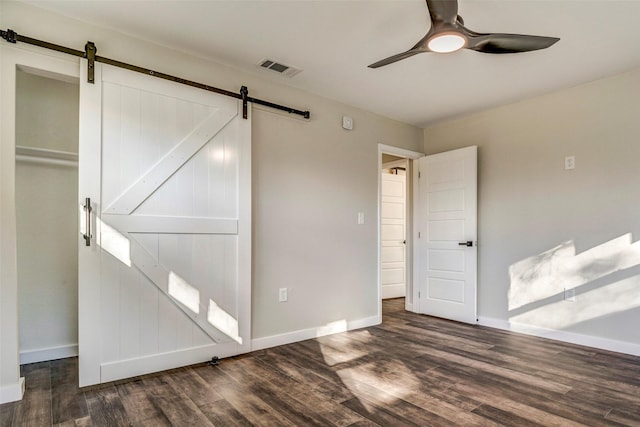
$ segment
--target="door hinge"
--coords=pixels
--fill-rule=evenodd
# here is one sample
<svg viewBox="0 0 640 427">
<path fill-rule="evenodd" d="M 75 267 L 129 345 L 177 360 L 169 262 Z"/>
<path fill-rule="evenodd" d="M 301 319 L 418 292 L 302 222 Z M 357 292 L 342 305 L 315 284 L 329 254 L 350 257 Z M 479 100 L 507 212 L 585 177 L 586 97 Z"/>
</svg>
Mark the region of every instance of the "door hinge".
<svg viewBox="0 0 640 427">
<path fill-rule="evenodd" d="M 418 238 L 421 238 L 421 234 L 422 233 L 418 232 Z"/>
<path fill-rule="evenodd" d="M 421 294 L 419 290 L 418 294 L 418 298 L 420 298 Z"/>
<path fill-rule="evenodd" d="M 421 177 L 421 173 L 422 172 L 418 171 L 418 176 L 419 180 Z"/>
</svg>

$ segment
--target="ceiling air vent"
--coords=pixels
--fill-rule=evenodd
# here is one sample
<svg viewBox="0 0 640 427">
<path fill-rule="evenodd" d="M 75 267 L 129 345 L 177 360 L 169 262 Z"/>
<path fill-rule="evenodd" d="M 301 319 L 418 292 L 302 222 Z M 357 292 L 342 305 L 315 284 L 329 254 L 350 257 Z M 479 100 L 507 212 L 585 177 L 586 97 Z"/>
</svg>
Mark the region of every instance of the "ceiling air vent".
<svg viewBox="0 0 640 427">
<path fill-rule="evenodd" d="M 268 59 L 264 59 L 258 63 L 259 67 L 272 71 L 290 78 L 296 75 L 302 71 L 301 69 L 297 68 L 277 62 L 278 61 Z"/>
</svg>

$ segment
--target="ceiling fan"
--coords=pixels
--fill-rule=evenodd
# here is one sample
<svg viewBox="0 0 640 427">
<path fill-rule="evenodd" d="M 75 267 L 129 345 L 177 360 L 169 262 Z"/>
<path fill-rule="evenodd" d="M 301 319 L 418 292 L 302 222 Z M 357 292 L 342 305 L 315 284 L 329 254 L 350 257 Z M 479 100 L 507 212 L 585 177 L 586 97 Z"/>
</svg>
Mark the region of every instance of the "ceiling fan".
<svg viewBox="0 0 640 427">
<path fill-rule="evenodd" d="M 408 51 L 386 58 L 369 65 L 370 68 L 376 68 L 387 65 L 420 53 L 429 52 L 448 53 L 464 48 L 484 53 L 498 54 L 524 52 L 548 48 L 560 39 L 553 37 L 498 33 L 477 33 L 465 27 L 463 19 L 458 13 L 458 0 L 426 0 L 427 5 L 431 20 L 431 28 L 423 38 Z"/>
</svg>

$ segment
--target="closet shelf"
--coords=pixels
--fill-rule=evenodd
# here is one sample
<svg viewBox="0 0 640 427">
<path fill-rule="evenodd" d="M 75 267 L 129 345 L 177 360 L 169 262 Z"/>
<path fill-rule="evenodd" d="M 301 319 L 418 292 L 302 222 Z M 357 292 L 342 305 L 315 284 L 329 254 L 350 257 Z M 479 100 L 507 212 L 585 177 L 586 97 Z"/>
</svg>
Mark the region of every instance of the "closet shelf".
<svg viewBox="0 0 640 427">
<path fill-rule="evenodd" d="M 64 160 L 78 161 L 78 153 L 56 150 L 16 145 L 16 154 L 19 155 L 35 157 L 44 158 Z"/>
<path fill-rule="evenodd" d="M 64 151 L 16 145 L 16 160 L 36 163 L 56 165 L 67 166 L 78 166 L 78 153 Z"/>
</svg>

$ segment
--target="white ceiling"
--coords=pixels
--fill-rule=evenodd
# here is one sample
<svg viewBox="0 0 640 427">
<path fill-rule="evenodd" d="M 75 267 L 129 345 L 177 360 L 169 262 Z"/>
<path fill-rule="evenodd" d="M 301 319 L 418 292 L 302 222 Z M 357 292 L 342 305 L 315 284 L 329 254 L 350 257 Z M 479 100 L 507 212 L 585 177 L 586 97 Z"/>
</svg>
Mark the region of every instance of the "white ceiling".
<svg viewBox="0 0 640 427">
<path fill-rule="evenodd" d="M 148 1 L 87 0 L 83 1 L 27 0 L 32 4 L 168 46 L 207 57 L 219 62 L 404 122 L 422 127 L 433 122 L 512 102 L 640 67 L 640 0 L 459 0 L 459 11 L 467 27 L 478 32 L 518 33 L 560 37 L 561 41 L 546 50 L 508 55 L 493 55 L 464 50 L 449 54 L 424 53 L 379 69 L 369 69 L 367 65 L 385 57 L 407 50 L 423 37 L 430 26 L 425 0 L 333 0 L 297 1 L 255 0 L 198 1 L 182 0 Z M 270 58 L 305 70 L 291 79 L 257 68 L 256 63 L 265 58 Z M 302 99 L 297 107 L 305 107 Z"/>
</svg>

